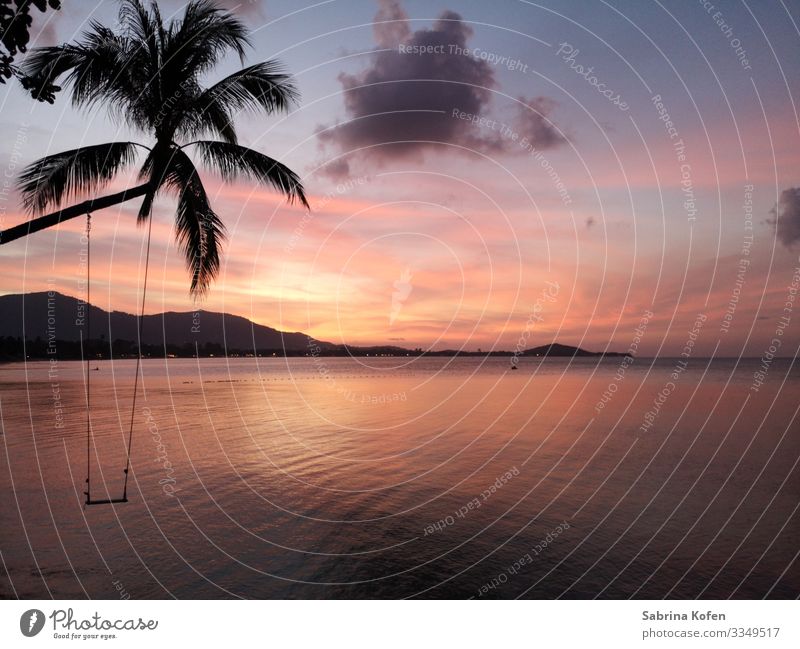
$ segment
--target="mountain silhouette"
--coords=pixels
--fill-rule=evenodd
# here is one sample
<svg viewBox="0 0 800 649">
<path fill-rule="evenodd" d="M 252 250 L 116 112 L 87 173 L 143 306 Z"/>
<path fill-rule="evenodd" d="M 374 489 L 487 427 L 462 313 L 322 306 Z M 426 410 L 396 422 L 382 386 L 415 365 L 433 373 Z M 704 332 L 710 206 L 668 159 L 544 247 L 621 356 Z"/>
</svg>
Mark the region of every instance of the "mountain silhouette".
<svg viewBox="0 0 800 649">
<path fill-rule="evenodd" d="M 508 356 L 517 355 L 527 357 L 597 357 L 622 355 L 612 352 L 598 353 L 567 345 L 553 343 L 525 350 L 518 354 L 503 350 L 476 352 L 457 349 L 439 350 L 408 349 L 391 345 L 359 346 L 335 344 L 314 339 L 301 332 L 283 332 L 251 321 L 240 316 L 210 311 L 200 310 L 184 312 L 168 312 L 143 316 L 141 325 L 142 349 L 146 356 L 172 355 L 181 356 L 242 355 L 263 354 L 301 356 Z M 129 357 L 136 354 L 138 336 L 136 315 L 118 311 L 109 312 L 95 306 L 86 305 L 82 300 L 56 292 L 0 295 L 0 359 L 45 358 L 54 353 L 66 358 L 85 358 Z M 91 319 L 91 342 L 87 345 L 83 340 L 87 313 Z M 58 341 L 52 350 L 47 346 Z"/>
<path fill-rule="evenodd" d="M 134 341 L 138 340 L 136 316 L 119 311 L 108 312 L 96 306 L 88 306 L 81 300 L 56 292 L 38 292 L 0 296 L 0 337 L 49 340 L 53 334 L 56 340 L 73 342 L 81 340 L 87 309 L 91 318 L 91 339 Z M 168 312 L 145 316 L 142 320 L 142 344 L 147 345 L 221 345 L 230 349 L 245 350 L 262 349 L 296 351 L 307 351 L 311 343 L 324 348 L 331 347 L 329 343 L 315 340 L 300 332 L 284 332 L 252 322 L 244 317 L 211 311 L 199 310 L 194 312 Z"/>
</svg>

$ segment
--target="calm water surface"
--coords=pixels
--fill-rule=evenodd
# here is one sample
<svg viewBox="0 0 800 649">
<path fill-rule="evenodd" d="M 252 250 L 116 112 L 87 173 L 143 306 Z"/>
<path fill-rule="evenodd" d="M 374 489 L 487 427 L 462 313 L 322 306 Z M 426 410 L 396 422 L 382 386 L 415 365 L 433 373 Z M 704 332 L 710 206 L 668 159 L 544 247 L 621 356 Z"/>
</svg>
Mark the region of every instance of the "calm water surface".
<svg viewBox="0 0 800 649">
<path fill-rule="evenodd" d="M 750 389 L 759 361 L 696 360 L 673 381 L 675 361 L 639 359 L 621 376 L 620 359 L 522 360 L 519 371 L 509 371 L 508 359 L 388 358 L 147 360 L 134 418 L 133 451 L 128 504 L 83 508 L 87 458 L 83 365 L 73 362 L 0 365 L 1 465 L 0 474 L 0 596 L 29 598 L 66 597 L 116 598 L 120 587 L 133 598 L 215 598 L 446 597 L 450 598 L 797 597 L 800 593 L 800 467 L 800 373 L 791 361 L 775 361 L 758 393 Z M 94 445 L 91 452 L 93 498 L 118 497 L 122 484 L 135 362 L 102 360 L 91 374 Z"/>
</svg>

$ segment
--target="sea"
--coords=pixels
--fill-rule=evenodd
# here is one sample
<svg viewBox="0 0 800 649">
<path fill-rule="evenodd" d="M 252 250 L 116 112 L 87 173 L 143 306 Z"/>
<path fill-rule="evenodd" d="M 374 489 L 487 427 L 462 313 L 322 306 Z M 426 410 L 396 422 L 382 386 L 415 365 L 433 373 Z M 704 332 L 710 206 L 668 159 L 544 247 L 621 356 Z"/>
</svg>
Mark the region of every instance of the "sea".
<svg viewBox="0 0 800 649">
<path fill-rule="evenodd" d="M 766 368 L 760 359 L 521 358 L 515 371 L 505 357 L 459 357 L 257 358 L 145 359 L 133 404 L 136 360 L 38 361 L 0 365 L 0 598 L 158 598 L 445 598 L 449 599 L 796 598 L 800 593 L 800 370 L 795 359 L 775 359 Z M 92 500 L 121 499 L 130 439 L 127 502 L 86 505 L 87 472 Z"/>
</svg>

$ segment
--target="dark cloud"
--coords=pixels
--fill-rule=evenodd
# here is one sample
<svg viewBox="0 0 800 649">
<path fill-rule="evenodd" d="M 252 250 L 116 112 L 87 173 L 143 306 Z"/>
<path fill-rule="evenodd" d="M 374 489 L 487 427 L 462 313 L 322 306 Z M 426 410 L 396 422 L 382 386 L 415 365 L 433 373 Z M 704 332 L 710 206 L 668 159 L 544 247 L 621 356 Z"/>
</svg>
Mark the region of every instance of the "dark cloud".
<svg viewBox="0 0 800 649">
<path fill-rule="evenodd" d="M 407 41 L 411 35 L 407 14 L 396 0 L 379 0 L 379 9 L 373 21 L 373 31 L 376 43 L 380 46 L 386 48 L 397 48 L 399 44 Z"/>
<path fill-rule="evenodd" d="M 454 12 L 445 12 L 432 28 L 417 31 L 393 48 L 375 53 L 370 67 L 359 74 L 340 74 L 338 78 L 344 89 L 345 110 L 350 121 L 319 134 L 323 143 L 336 143 L 344 150 L 393 143 L 388 151 L 372 152 L 372 156 L 385 154 L 394 156 L 418 152 L 430 145 L 419 142 L 448 142 L 469 145 L 476 135 L 470 124 L 453 118 L 451 114 L 454 108 L 476 116 L 483 112 L 490 99 L 489 89 L 495 85 L 493 71 L 487 63 L 469 57 L 449 54 L 451 46 L 464 48 L 471 31 Z M 391 47 L 391 42 L 405 32 L 396 23 L 376 25 L 376 36 L 381 40 L 379 44 Z M 437 53 L 411 53 L 420 48 L 432 47 Z M 386 11 L 382 6 L 378 16 Z"/>
<path fill-rule="evenodd" d="M 529 99 L 518 97 L 516 127 L 521 135 L 537 149 L 548 149 L 553 148 L 563 143 L 565 139 L 549 119 L 549 115 L 555 107 L 555 102 L 545 97 Z"/>
<path fill-rule="evenodd" d="M 430 29 L 410 30 L 406 13 L 396 0 L 382 0 L 373 25 L 375 39 L 380 49 L 372 54 L 369 66 L 358 74 L 341 73 L 338 78 L 344 90 L 346 121 L 319 129 L 318 136 L 321 145 L 380 164 L 387 159 L 402 157 L 418 157 L 425 151 L 446 143 L 488 153 L 522 153 L 521 148 L 500 132 L 501 121 L 490 117 L 488 113 L 492 90 L 497 86 L 493 67 L 486 61 L 477 59 L 469 53 L 468 42 L 473 32 L 457 12 L 444 11 Z M 521 98 L 510 126 L 537 148 L 551 148 L 564 140 L 546 119 L 554 104 L 545 98 L 527 99 Z M 346 168 L 339 162 L 330 172 Z M 454 110 L 462 114 L 461 118 L 454 117 Z M 473 120 L 463 115 L 476 116 Z"/>
<path fill-rule="evenodd" d="M 333 179 L 339 179 L 344 178 L 350 175 L 350 166 L 348 162 L 345 158 L 339 158 L 326 163 L 316 171 L 319 173 Z"/>
<path fill-rule="evenodd" d="M 790 188 L 783 191 L 778 204 L 772 213 L 775 217 L 774 219 L 769 219 L 768 223 L 776 226 L 776 231 L 778 239 L 788 248 L 800 240 L 800 187 L 796 188 Z"/>
</svg>

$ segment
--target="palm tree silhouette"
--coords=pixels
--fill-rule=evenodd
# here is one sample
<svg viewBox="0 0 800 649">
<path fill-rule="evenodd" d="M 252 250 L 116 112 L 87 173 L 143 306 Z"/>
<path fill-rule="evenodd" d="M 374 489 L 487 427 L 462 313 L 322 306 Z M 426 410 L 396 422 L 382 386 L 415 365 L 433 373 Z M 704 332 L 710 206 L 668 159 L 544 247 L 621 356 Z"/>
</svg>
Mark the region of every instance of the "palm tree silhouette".
<svg viewBox="0 0 800 649">
<path fill-rule="evenodd" d="M 61 76 L 71 88 L 73 105 L 88 109 L 101 102 L 106 103 L 114 116 L 153 138 L 152 146 L 131 142 L 114 142 L 84 147 L 44 157 L 28 166 L 18 180 L 25 207 L 35 216 L 81 194 L 95 193 L 135 160 L 139 150 L 147 153 L 138 175 L 144 184 L 110 196 L 95 198 L 0 232 L 1 244 L 83 214 L 143 196 L 137 220 L 140 224 L 150 219 L 155 197 L 164 191 L 177 195 L 176 238 L 192 276 L 190 294 L 203 295 L 218 272 L 220 247 L 225 235 L 224 224 L 212 209 L 199 174 L 186 149 L 197 151 L 203 163 L 228 182 L 242 175 L 272 186 L 288 199 L 309 207 L 300 179 L 292 170 L 266 155 L 238 144 L 231 117 L 242 110 L 255 109 L 270 113 L 287 110 L 298 97 L 295 87 L 278 62 L 270 61 L 249 66 L 208 87 L 201 86 L 201 78 L 226 54 L 233 51 L 244 61 L 245 48 L 250 44 L 244 24 L 209 0 L 192 0 L 186 7 L 183 18 L 164 22 L 155 0 L 148 7 L 141 0 L 122 0 L 117 31 L 93 22 L 78 42 L 31 51 L 24 63 L 24 73 L 36 82 L 34 91 L 47 92 Z"/>
</svg>

